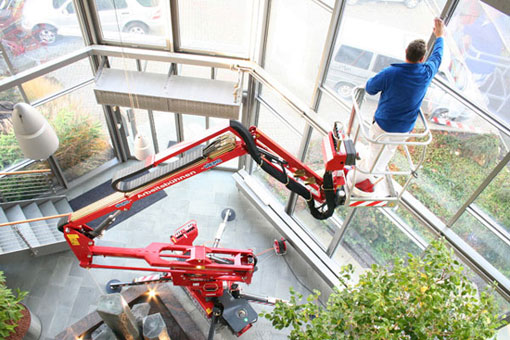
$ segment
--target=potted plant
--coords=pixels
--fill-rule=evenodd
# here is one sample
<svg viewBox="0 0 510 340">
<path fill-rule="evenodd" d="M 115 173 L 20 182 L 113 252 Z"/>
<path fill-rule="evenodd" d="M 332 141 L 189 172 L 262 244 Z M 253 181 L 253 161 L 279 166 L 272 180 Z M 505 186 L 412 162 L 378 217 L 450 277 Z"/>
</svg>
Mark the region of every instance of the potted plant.
<svg viewBox="0 0 510 340">
<path fill-rule="evenodd" d="M 302 296 L 291 289 L 291 300 L 289 304 L 278 303 L 271 313 L 261 313 L 278 329 L 292 327 L 289 339 L 371 339 L 487 339 L 492 337 L 501 323 L 497 315 L 497 307 L 493 297 L 488 291 L 479 292 L 475 285 L 466 277 L 460 264 L 453 257 L 452 251 L 445 246 L 444 241 L 433 241 L 420 258 L 409 254 L 407 261 L 396 259 L 392 268 L 387 268 L 376 265 L 362 275 L 356 284 L 350 283 L 351 265 L 344 267 L 341 273 L 341 280 L 345 288 L 335 288 L 323 309 L 315 303 L 321 292 L 309 296 L 306 303 L 301 303 Z"/>
<path fill-rule="evenodd" d="M 0 270 L 0 339 L 10 340 L 27 339 L 39 339 L 41 332 L 41 327 L 39 319 L 32 314 L 21 302 L 23 300 L 27 293 L 17 289 L 16 294 L 13 293 L 11 289 L 7 288 L 4 273 Z"/>
</svg>

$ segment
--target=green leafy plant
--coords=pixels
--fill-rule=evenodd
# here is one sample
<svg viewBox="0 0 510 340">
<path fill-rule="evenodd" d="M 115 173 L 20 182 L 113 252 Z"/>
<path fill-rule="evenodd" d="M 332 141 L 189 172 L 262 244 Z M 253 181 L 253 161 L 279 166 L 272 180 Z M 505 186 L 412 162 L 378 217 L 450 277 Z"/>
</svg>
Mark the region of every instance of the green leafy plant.
<svg viewBox="0 0 510 340">
<path fill-rule="evenodd" d="M 289 338 L 313 340 L 318 339 L 399 339 L 487 339 L 494 335 L 500 324 L 497 315 L 497 308 L 491 293 L 486 291 L 481 292 L 466 278 L 462 267 L 453 257 L 452 251 L 445 246 L 444 241 L 432 241 L 422 257 L 416 257 L 409 253 L 407 261 L 396 259 L 392 268 L 372 265 L 372 269 L 361 275 L 356 285 L 349 282 L 353 271 L 351 264 L 342 268 L 341 279 L 346 288 L 335 288 L 329 298 L 325 308 L 321 308 L 316 302 L 321 292 L 310 295 L 305 303 L 301 303 L 303 297 L 291 289 L 291 304 L 278 303 L 271 313 L 262 313 L 277 329 L 292 328 Z"/>
<path fill-rule="evenodd" d="M 13 293 L 11 289 L 7 288 L 4 273 L 0 270 L 0 338 L 4 339 L 15 330 L 22 315 L 22 311 L 25 307 L 18 302 L 23 300 L 27 293 L 17 289 L 16 294 Z"/>
</svg>

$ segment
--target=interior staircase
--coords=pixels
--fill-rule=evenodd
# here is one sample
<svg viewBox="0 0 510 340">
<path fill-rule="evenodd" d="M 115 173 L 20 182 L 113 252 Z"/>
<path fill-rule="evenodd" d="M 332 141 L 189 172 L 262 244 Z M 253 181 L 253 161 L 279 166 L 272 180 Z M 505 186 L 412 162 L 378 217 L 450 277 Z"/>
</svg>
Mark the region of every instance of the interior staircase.
<svg viewBox="0 0 510 340">
<path fill-rule="evenodd" d="M 28 251 L 34 255 L 39 256 L 61 251 L 68 248 L 62 233 L 57 230 L 57 223 L 59 218 L 27 222 L 0 227 L 0 256 L 14 255 L 21 251 Z M 49 216 L 71 213 L 72 209 L 64 196 L 58 196 L 56 197 L 4 205 L 0 209 L 0 224 L 11 222 L 24 221 Z"/>
</svg>

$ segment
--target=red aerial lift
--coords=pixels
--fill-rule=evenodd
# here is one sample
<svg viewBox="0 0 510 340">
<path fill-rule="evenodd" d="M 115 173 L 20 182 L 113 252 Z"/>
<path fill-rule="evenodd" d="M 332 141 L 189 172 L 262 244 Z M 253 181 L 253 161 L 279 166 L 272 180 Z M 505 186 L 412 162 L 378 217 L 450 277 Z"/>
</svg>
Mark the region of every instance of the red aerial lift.
<svg viewBox="0 0 510 340">
<path fill-rule="evenodd" d="M 115 193 L 75 212 L 59 221 L 59 230 L 63 232 L 70 247 L 84 268 L 102 268 L 150 271 L 156 274 L 143 277 L 128 283 L 111 283 L 110 288 L 114 289 L 122 286 L 169 281 L 178 286 L 183 286 L 192 297 L 212 320 L 209 338 L 213 337 L 215 324 L 219 321 L 227 324 L 234 334 L 241 335 L 257 320 L 257 314 L 250 305 L 249 301 L 274 304 L 277 299 L 244 294 L 239 289 L 238 282 L 249 284 L 256 269 L 257 260 L 252 250 L 217 248 L 217 242 L 211 247 L 192 245 L 198 233 L 196 222 L 191 221 L 182 226 L 170 238 L 172 243 L 152 243 L 145 248 L 130 248 L 108 247 L 95 245 L 94 239 L 102 234 L 121 212 L 129 210 L 134 202 L 235 158 L 249 154 L 261 168 L 307 201 L 311 214 L 318 219 L 326 219 L 332 215 L 335 208 L 345 202 L 345 192 L 343 187 L 345 183 L 344 165 L 355 165 L 356 153 L 352 141 L 346 138 L 337 123 L 329 134 L 324 137 L 322 146 L 325 165 L 324 175 L 320 176 L 254 126 L 248 129 L 236 121 L 231 121 L 228 127 L 217 129 L 192 142 L 182 142 L 133 166 L 119 171 L 112 180 Z M 148 266 L 144 267 L 118 266 L 94 263 L 94 259 L 100 256 L 144 259 Z M 86 223 L 111 213 L 94 230 Z M 283 253 L 286 247 L 284 240 L 278 242 L 277 253 Z"/>
</svg>

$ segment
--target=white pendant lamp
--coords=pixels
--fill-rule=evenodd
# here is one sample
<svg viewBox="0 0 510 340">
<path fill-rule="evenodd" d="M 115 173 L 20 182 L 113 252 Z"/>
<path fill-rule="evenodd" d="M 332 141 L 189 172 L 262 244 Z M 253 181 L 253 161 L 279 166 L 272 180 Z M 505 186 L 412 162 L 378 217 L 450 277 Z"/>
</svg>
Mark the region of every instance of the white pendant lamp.
<svg viewBox="0 0 510 340">
<path fill-rule="evenodd" d="M 149 144 L 144 136 L 140 134 L 137 134 L 135 138 L 134 145 L 134 154 L 137 160 L 144 160 L 149 156 L 153 155 L 153 153 L 151 145 Z"/>
<path fill-rule="evenodd" d="M 55 132 L 43 115 L 31 105 L 24 103 L 19 103 L 14 106 L 12 117 L 12 121 L 14 132 L 20 147 L 25 157 L 35 160 L 41 160 L 46 159 L 54 153 L 58 149 L 59 143 L 58 138 Z"/>
</svg>

